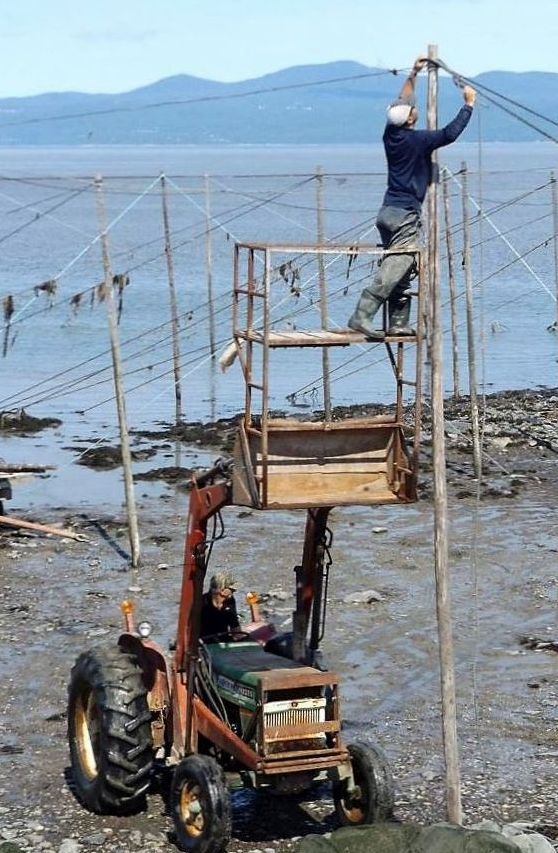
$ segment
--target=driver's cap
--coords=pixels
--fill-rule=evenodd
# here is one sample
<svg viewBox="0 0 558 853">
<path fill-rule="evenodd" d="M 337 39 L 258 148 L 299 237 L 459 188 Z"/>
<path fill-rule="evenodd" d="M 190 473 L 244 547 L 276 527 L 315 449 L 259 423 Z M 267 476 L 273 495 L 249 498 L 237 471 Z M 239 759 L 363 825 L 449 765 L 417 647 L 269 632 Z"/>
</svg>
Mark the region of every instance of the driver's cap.
<svg viewBox="0 0 558 853">
<path fill-rule="evenodd" d="M 213 589 L 226 589 L 237 590 L 237 583 L 235 577 L 231 572 L 223 571 L 224 572 L 219 572 L 212 576 L 210 583 L 210 587 Z"/>
</svg>

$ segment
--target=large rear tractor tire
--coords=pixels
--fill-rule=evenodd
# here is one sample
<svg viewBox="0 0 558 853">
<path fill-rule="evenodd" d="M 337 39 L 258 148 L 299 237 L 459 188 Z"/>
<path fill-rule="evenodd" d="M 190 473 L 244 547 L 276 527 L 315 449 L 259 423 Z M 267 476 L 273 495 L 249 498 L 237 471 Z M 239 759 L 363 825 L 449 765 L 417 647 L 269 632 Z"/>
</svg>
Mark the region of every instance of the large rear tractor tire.
<svg viewBox="0 0 558 853">
<path fill-rule="evenodd" d="M 90 810 L 102 814 L 127 814 L 140 810 L 143 806 L 153 760 L 151 729 L 151 715 L 147 702 L 147 693 L 136 657 L 118 647 L 90 650 L 80 655 L 72 670 L 69 688 L 68 715 L 68 734 L 73 778 L 78 799 Z"/>
<path fill-rule="evenodd" d="M 351 759 L 354 781 L 354 787 L 350 787 L 349 782 L 345 780 L 335 783 L 333 793 L 336 812 L 342 825 L 352 825 L 369 824 L 386 820 L 392 815 L 394 801 L 394 792 L 392 778 L 387 757 L 379 747 L 356 743 L 348 746 Z"/>
<path fill-rule="evenodd" d="M 223 771 L 219 764 L 211 757 L 197 754 L 192 754 L 183 759 L 174 771 L 171 787 L 171 809 L 179 848 L 188 853 L 220 853 L 225 850 L 231 836 L 231 812 L 230 795 L 227 788 Z"/>
</svg>

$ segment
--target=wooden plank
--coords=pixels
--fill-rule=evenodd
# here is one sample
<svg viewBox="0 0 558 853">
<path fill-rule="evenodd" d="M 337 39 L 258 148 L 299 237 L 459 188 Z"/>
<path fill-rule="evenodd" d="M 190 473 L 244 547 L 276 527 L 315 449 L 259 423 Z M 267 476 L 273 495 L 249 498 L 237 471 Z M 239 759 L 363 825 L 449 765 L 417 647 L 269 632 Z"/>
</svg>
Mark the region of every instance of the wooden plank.
<svg viewBox="0 0 558 853">
<path fill-rule="evenodd" d="M 360 458 L 378 461 L 386 461 L 391 457 L 392 451 L 394 431 L 389 429 L 360 432 L 354 432 L 349 435 L 342 432 L 318 432 L 302 434 L 298 432 L 291 433 L 285 432 L 270 433 L 267 459 L 268 465 L 275 459 L 278 463 L 282 460 L 303 464 L 310 463 L 318 464 L 320 469 L 324 467 L 321 463 L 326 460 L 350 461 Z M 263 449 L 258 455 L 260 464 L 264 461 Z"/>
<path fill-rule="evenodd" d="M 69 538 L 78 541 L 90 541 L 86 535 L 67 528 L 59 528 L 34 522 L 30 522 L 19 518 L 8 516 L 0 515 L 0 525 L 4 525 L 16 528 L 27 529 L 52 535 L 60 536 L 64 538 Z"/>
<path fill-rule="evenodd" d="M 10 464 L 2 461 L 2 469 L 0 473 L 0 476 L 8 476 L 9 474 L 20 473 L 41 473 L 52 470 L 56 470 L 57 466 L 51 465 L 29 464 Z"/>
<path fill-rule="evenodd" d="M 338 732 L 340 729 L 339 721 L 320 721 L 322 722 L 304 723 L 299 723 L 289 726 L 266 726 L 264 729 L 264 740 L 268 743 L 276 741 L 289 740 L 297 740 L 325 733 Z"/>
<path fill-rule="evenodd" d="M 318 248 L 326 254 L 348 254 L 353 255 L 357 253 L 361 255 L 416 254 L 420 252 L 420 247 L 406 246 L 402 248 L 395 248 L 387 250 L 376 244 L 345 244 L 328 242 Z M 282 243 L 266 242 L 258 243 L 250 241 L 237 243 L 238 247 L 256 251 L 309 253 L 316 254 L 317 248 L 315 243 Z"/>
<path fill-rule="evenodd" d="M 258 671 L 254 673 L 261 682 L 261 686 L 263 691 L 287 689 L 288 690 L 295 687 L 328 686 L 338 684 L 339 679 L 335 672 L 322 672 L 311 667 L 305 666 L 298 666 L 291 668 Z"/>
<path fill-rule="evenodd" d="M 317 770 L 329 767 L 338 766 L 349 760 L 348 752 L 341 750 L 332 750 L 329 755 L 319 756 L 314 757 L 313 751 L 309 750 L 304 752 L 283 753 L 275 755 L 267 755 L 258 769 L 266 775 L 272 775 L 289 772 L 295 772 L 301 770 Z M 286 755 L 288 760 L 284 760 Z"/>
<path fill-rule="evenodd" d="M 386 474 L 325 475 L 309 477 L 306 472 L 281 475 L 274 474 L 269 476 L 268 504 L 299 505 L 336 505 L 341 502 L 347 504 L 352 500 L 356 503 L 360 497 L 392 501 L 394 495 L 388 484 Z"/>
<path fill-rule="evenodd" d="M 392 342 L 415 342 L 416 338 L 408 336 L 387 336 L 381 341 L 370 341 L 364 334 L 348 329 L 339 329 L 337 330 L 286 330 L 282 331 L 274 330 L 269 332 L 269 347 L 274 348 L 305 347 L 322 347 L 347 346 L 357 343 L 365 343 L 374 344 Z M 262 344 L 264 337 L 263 332 L 258 330 L 237 330 L 233 333 L 236 338 Z"/>
<path fill-rule="evenodd" d="M 325 460 L 321 463 L 313 459 L 298 459 L 294 461 L 288 458 L 278 459 L 272 456 L 268 456 L 268 476 L 279 476 L 297 474 L 308 476 L 356 475 L 360 474 L 385 475 L 387 471 L 388 463 L 385 456 L 376 460 L 363 457 L 348 461 Z M 261 470 L 257 466 L 256 471 Z"/>
<path fill-rule="evenodd" d="M 295 432 L 311 431 L 328 433 L 337 431 L 377 429 L 383 427 L 387 429 L 401 428 L 402 424 L 396 421 L 394 416 L 379 415 L 370 417 L 356 418 L 350 418 L 329 423 L 322 421 L 303 421 L 292 418 L 268 419 L 268 431 L 280 432 L 289 430 Z"/>
<path fill-rule="evenodd" d="M 274 766 L 279 762 L 290 765 L 295 760 L 300 758 L 301 753 L 300 749 L 295 751 L 286 751 L 274 752 L 265 756 L 264 760 L 265 764 L 272 762 Z M 340 757 L 342 761 L 346 755 L 346 751 L 335 746 L 331 748 L 304 750 L 304 755 L 309 755 L 315 759 L 321 757 L 331 759 L 329 758 Z"/>
</svg>

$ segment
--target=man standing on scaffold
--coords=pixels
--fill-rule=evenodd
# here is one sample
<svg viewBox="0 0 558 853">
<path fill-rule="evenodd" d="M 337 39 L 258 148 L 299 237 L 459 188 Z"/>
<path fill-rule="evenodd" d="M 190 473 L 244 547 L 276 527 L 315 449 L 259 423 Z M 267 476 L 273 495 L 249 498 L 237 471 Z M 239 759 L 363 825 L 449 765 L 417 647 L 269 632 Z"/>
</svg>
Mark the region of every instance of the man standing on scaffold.
<svg viewBox="0 0 558 853">
<path fill-rule="evenodd" d="M 399 98 L 388 107 L 386 128 L 382 137 L 388 166 L 387 188 L 376 222 L 384 250 L 408 246 L 417 247 L 421 209 L 431 177 L 430 155 L 434 150 L 454 142 L 465 129 L 470 119 L 476 98 L 476 90 L 466 85 L 463 90 L 464 105 L 452 121 L 440 130 L 414 130 L 419 115 L 415 103 L 414 91 L 417 73 L 429 62 L 426 58 L 418 57 L 400 92 Z M 371 284 L 363 290 L 354 312 L 348 322 L 349 327 L 373 340 L 383 340 L 385 332 L 373 329 L 372 320 L 387 299 L 388 303 L 388 335 L 415 335 L 415 331 L 409 325 L 411 299 L 407 292 L 414 265 L 414 256 L 410 255 L 388 255 L 384 257 Z"/>
</svg>

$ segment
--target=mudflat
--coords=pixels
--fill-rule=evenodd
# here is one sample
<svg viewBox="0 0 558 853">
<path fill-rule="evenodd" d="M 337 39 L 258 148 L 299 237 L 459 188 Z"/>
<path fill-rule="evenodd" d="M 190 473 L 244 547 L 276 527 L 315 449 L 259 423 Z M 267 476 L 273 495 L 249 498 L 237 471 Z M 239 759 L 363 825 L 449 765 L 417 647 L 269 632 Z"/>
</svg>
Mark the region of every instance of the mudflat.
<svg viewBox="0 0 558 853">
<path fill-rule="evenodd" d="M 551 447 L 554 406 L 545 399 L 549 420 L 533 423 L 531 432 L 507 442 L 486 440 L 485 474 L 480 486 L 472 477 L 467 431 L 459 426 L 460 412 L 451 413 L 447 424 L 451 585 L 463 802 L 466 824 L 485 819 L 527 822 L 555 839 L 558 821 L 558 661 L 556 652 L 558 588 L 558 453 Z M 72 662 L 86 648 L 115 642 L 121 627 L 119 602 L 133 595 L 139 616 L 153 623 L 153 637 L 165 647 L 174 638 L 188 497 L 169 484 L 170 501 L 146 496 L 138 501 L 144 563 L 137 573 L 126 568 L 127 532 L 124 512 L 110 515 L 100 506 L 77 515 L 71 504 L 48 511 L 48 521 L 72 525 L 90 537 L 87 543 L 4 531 L 0 537 L 0 656 L 3 690 L 0 730 L 0 839 L 27 850 L 173 851 L 172 824 L 165 810 L 165 779 L 156 778 L 145 813 L 119 818 L 88 814 L 73 796 L 66 735 L 66 690 Z M 323 653 L 327 665 L 341 675 L 345 740 L 381 743 L 392 764 L 396 788 L 395 819 L 428 823 L 444 819 L 444 782 L 433 556 L 433 525 L 426 437 L 420 502 L 406 507 L 335 509 L 330 521 L 334 536 Z M 262 513 L 232 506 L 223 512 L 227 537 L 215 545 L 211 569 L 233 569 L 239 580 L 239 610 L 246 591 L 261 592 L 267 613 L 276 626 L 287 630 L 294 605 L 294 565 L 300 561 L 304 528 L 304 511 Z M 330 831 L 336 826 L 327 785 L 296 797 L 272 797 L 248 791 L 233 794 L 233 851 L 290 851 L 299 836 Z M 515 396 L 500 413 L 499 423 L 521 431 L 517 417 L 535 417 L 533 406 Z M 492 439 L 503 438 L 503 426 Z"/>
</svg>

